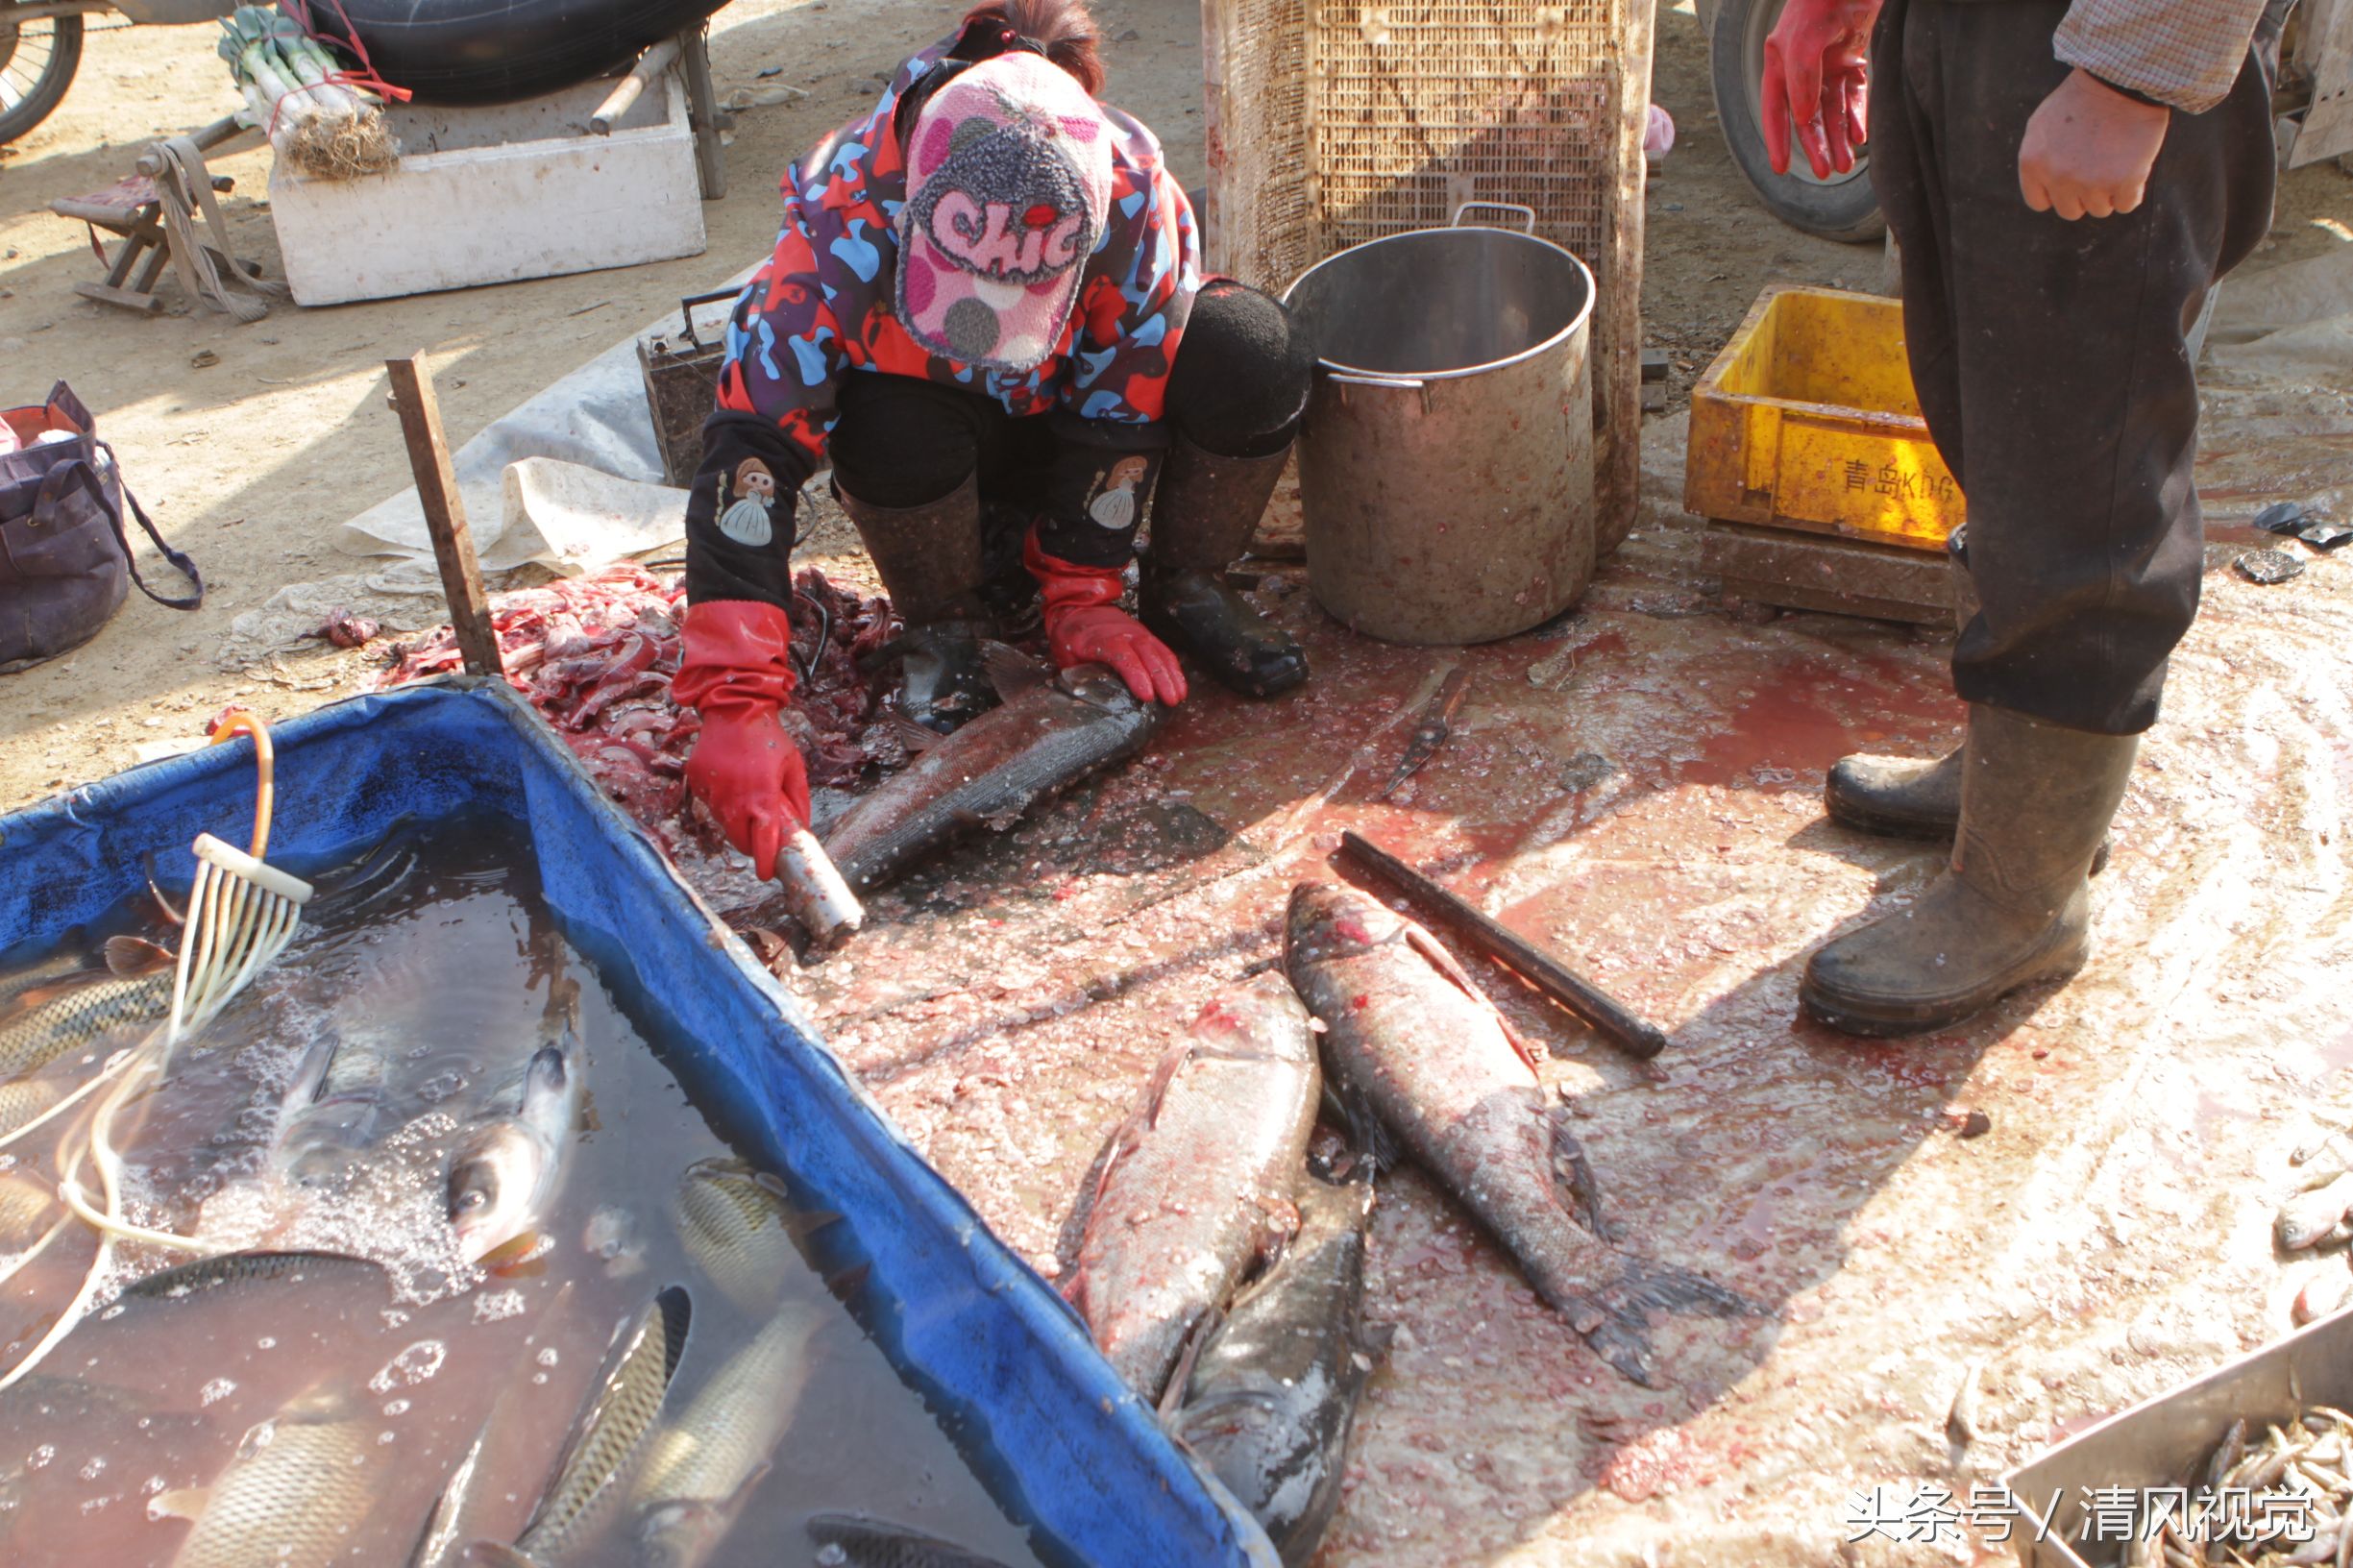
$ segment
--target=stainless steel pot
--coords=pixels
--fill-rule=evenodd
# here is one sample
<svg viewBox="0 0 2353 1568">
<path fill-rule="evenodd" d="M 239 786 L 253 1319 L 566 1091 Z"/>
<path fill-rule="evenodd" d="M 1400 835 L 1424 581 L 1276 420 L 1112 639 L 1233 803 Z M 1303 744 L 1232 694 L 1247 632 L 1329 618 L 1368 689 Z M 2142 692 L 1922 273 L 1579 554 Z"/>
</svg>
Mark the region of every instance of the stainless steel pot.
<svg viewBox="0 0 2353 1568">
<path fill-rule="evenodd" d="M 1574 255 L 1532 234 L 1533 211 L 1507 204 L 1466 203 L 1451 226 L 1381 238 L 1336 255 L 1300 276 L 1284 297 L 1321 357 L 1299 449 L 1309 586 L 1330 614 L 1361 633 L 1407 644 L 1471 644 L 1512 635 L 1558 615 L 1584 591 L 1596 566 L 1588 330 L 1595 290 L 1591 274 Z M 1525 231 L 1463 225 L 1463 214 L 1477 207 L 1517 213 Z"/>
</svg>

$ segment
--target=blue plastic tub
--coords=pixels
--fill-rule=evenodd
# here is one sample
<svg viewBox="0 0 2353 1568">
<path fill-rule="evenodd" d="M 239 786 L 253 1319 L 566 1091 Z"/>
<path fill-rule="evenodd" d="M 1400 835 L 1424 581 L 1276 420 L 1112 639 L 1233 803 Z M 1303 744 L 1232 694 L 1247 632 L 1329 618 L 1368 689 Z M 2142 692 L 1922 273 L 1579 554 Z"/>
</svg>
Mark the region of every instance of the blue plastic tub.
<svg viewBox="0 0 2353 1568">
<path fill-rule="evenodd" d="M 869 1268 L 867 1323 L 895 1365 L 946 1415 L 968 1458 L 1048 1562 L 1124 1568 L 1276 1563 L 1274 1553 L 1248 1515 L 1196 1472 L 1108 1366 L 1052 1290 L 1004 1247 L 962 1198 L 910 1148 L 821 1043 L 791 996 L 718 923 L 640 830 L 600 794 L 566 748 L 503 683 L 455 682 L 336 703 L 276 729 L 279 787 L 271 858 L 303 863 L 374 840 L 404 815 L 429 821 L 462 809 L 487 809 L 524 822 L 537 850 L 546 896 L 572 940 L 678 1050 L 671 1067 L 735 1138 L 793 1173 L 821 1206 L 842 1214 Z M 145 885 L 141 855 L 153 851 L 165 881 L 193 873 L 187 847 L 200 830 L 241 842 L 251 823 L 252 752 L 237 745 L 147 765 L 0 820 L 0 951 L 96 919 Z"/>
</svg>

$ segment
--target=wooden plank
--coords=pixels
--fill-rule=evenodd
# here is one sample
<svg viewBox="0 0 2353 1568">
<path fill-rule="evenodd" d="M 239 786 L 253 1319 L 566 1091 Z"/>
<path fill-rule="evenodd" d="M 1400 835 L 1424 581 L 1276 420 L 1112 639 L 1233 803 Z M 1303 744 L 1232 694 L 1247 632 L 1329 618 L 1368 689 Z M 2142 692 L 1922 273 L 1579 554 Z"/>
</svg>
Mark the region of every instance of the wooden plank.
<svg viewBox="0 0 2353 1568">
<path fill-rule="evenodd" d="M 419 356 L 386 361 L 392 391 L 465 669 L 475 675 L 503 674 L 503 668 L 470 528 L 443 430 L 432 386 Z"/>
<path fill-rule="evenodd" d="M 139 294 L 127 289 L 80 280 L 73 285 L 77 293 L 96 301 L 145 313 L 152 313 L 161 308 L 161 302 L 153 293 Z"/>
<path fill-rule="evenodd" d="M 2291 169 L 2353 152 L 2353 0 L 2332 0 L 2323 12 L 2314 13 L 2308 5 L 2307 37 L 2318 38 L 2316 60 L 2313 69 L 2313 100 L 2288 159 Z"/>
<path fill-rule="evenodd" d="M 723 200 L 726 189 L 723 145 L 720 136 L 731 118 L 719 107 L 708 52 L 707 23 L 680 36 L 682 67 L 689 104 L 689 123 L 694 135 L 700 191 L 704 201 Z"/>
</svg>

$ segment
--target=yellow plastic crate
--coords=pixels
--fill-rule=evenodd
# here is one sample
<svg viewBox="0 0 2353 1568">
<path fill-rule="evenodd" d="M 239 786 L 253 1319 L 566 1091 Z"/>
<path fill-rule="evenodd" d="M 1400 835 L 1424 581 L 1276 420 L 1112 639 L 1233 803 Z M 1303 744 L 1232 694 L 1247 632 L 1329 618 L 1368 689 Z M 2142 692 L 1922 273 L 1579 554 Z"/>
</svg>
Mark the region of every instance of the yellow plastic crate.
<svg viewBox="0 0 2353 1568">
<path fill-rule="evenodd" d="M 1726 522 L 1801 529 L 1924 550 L 1939 550 L 1964 519 L 1963 495 L 1931 440 L 1919 408 L 1905 355 L 1900 307 L 1896 301 L 1820 288 L 1786 286 L 1768 289 L 1692 393 L 1684 506 L 1696 515 Z"/>
</svg>

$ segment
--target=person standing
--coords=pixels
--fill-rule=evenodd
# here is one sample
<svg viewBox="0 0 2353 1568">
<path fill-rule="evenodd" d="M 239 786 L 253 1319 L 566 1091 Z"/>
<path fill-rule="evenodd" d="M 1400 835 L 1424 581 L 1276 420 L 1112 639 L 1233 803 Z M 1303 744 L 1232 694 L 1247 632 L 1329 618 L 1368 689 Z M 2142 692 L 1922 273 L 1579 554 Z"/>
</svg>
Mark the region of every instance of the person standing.
<svg viewBox="0 0 2353 1568">
<path fill-rule="evenodd" d="M 1963 747 L 1931 763 L 1848 757 L 1830 772 L 1826 804 L 1834 819 L 1875 832 L 1954 838 L 1949 868 L 1911 905 L 1826 944 L 1810 960 L 1800 992 L 1804 1010 L 1837 1029 L 1868 1036 L 1902 1035 L 1954 1024 L 2024 986 L 2073 975 L 2087 959 L 2090 878 L 2129 779 L 2141 735 L 2157 720 L 2169 655 L 2194 619 L 2203 566 L 2202 523 L 2193 476 L 2199 401 L 2187 339 L 2209 292 L 2267 233 L 2276 171 L 2268 99 L 2286 0 L 1790 0 L 1766 43 L 1762 123 L 1775 169 L 1787 172 L 1793 135 L 1819 177 L 1850 169 L 1860 144 L 1900 256 L 1907 355 L 1929 431 L 1967 496 L 1965 566 L 1982 607 L 1959 632 L 1952 674 L 1970 716 Z"/>
</svg>

